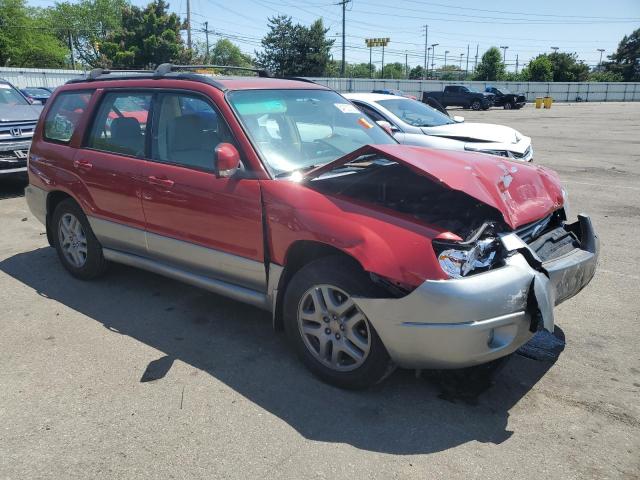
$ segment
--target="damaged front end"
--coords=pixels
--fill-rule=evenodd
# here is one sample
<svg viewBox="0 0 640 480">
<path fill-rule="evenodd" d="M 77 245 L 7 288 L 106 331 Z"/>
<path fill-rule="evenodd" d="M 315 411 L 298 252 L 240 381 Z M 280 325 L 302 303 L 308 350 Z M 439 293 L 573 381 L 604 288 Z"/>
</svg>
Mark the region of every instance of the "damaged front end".
<svg viewBox="0 0 640 480">
<path fill-rule="evenodd" d="M 337 168 L 325 168 L 308 183 L 310 187 L 331 195 L 344 196 L 389 210 L 437 228 L 440 233 L 431 242 L 438 264 L 449 279 L 427 279 L 414 289 L 392 294 L 397 298 L 356 298 L 355 302 L 371 322 L 395 362 L 406 368 L 460 368 L 484 363 L 509 354 L 528 341 L 538 329 L 554 330 L 554 306 L 579 292 L 594 276 L 599 250 L 599 243 L 589 217 L 580 214 L 576 223 L 567 224 L 560 184 L 548 175 L 546 170 L 526 170 L 521 178 L 517 178 L 517 171 L 486 164 L 448 172 L 441 166 L 421 165 L 414 159 L 408 162 L 376 152 L 365 151 Z"/>
</svg>

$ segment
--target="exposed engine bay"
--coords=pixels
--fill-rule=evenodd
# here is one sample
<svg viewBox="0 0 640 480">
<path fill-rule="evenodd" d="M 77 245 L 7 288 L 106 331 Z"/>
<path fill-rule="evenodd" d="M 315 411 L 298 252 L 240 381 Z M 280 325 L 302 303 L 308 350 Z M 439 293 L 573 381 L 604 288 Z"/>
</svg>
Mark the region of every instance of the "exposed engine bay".
<svg viewBox="0 0 640 480">
<path fill-rule="evenodd" d="M 413 172 L 408 168 L 398 163 L 380 164 L 369 163 L 366 168 L 354 169 L 353 164 L 349 167 L 334 170 L 332 174 L 316 178 L 310 182 L 310 186 L 326 194 L 338 194 L 377 205 L 409 215 L 420 221 L 455 233 L 464 239 L 470 239 L 485 224 L 492 224 L 492 231 L 506 231 L 510 230 L 505 224 L 499 211 L 462 192 L 449 189 Z"/>
</svg>

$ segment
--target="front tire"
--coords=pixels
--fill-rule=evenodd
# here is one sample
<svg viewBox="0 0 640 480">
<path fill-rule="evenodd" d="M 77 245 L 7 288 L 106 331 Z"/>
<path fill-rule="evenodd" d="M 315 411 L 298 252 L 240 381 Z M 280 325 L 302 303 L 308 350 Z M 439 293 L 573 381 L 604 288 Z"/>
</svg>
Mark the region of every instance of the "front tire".
<svg viewBox="0 0 640 480">
<path fill-rule="evenodd" d="M 70 198 L 61 202 L 56 208 L 53 214 L 50 226 L 54 245 L 61 263 L 74 277 L 87 280 L 100 276 L 106 270 L 106 261 L 103 256 L 102 247 L 95 236 L 85 215 L 77 203 Z"/>
<path fill-rule="evenodd" d="M 474 100 L 470 105 L 471 109 L 475 111 L 479 111 L 482 107 L 481 102 L 478 100 Z"/>
<path fill-rule="evenodd" d="M 513 102 L 505 102 L 504 107 L 504 109 L 508 110 L 516 108 Z"/>
<path fill-rule="evenodd" d="M 298 271 L 289 282 L 284 298 L 284 326 L 289 342 L 307 368 L 324 381 L 339 387 L 353 389 L 369 387 L 383 380 L 392 370 L 390 358 L 382 342 L 370 322 L 353 301 L 352 296 L 379 296 L 380 292 L 361 268 L 353 261 L 340 256 L 330 256 L 311 262 Z"/>
</svg>

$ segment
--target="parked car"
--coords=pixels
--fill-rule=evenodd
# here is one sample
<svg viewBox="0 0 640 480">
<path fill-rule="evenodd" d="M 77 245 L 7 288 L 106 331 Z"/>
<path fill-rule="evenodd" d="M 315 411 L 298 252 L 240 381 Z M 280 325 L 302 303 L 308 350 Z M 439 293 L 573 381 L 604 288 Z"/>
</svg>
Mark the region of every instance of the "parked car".
<svg viewBox="0 0 640 480">
<path fill-rule="evenodd" d="M 531 138 L 523 135 L 515 129 L 506 126 L 481 123 L 466 123 L 462 117 L 455 116 L 452 118 L 425 104 L 414 100 L 388 95 L 361 93 L 349 93 L 344 95 L 373 120 L 389 127 L 394 137 L 402 144 L 424 146 L 448 150 L 472 151 L 490 154 L 526 162 L 533 161 L 533 151 Z"/>
<path fill-rule="evenodd" d="M 272 312 L 275 328 L 284 328 L 290 343 L 307 367 L 322 379 L 342 387 L 364 387 L 382 380 L 396 365 L 409 368 L 457 368 L 485 363 L 508 355 L 530 339 L 538 329 L 554 330 L 553 307 L 580 291 L 594 276 L 599 244 L 588 216 L 569 222 L 565 195 L 557 175 L 551 170 L 474 153 L 445 151 L 401 145 L 336 91 L 308 81 L 267 78 L 213 78 L 182 71 L 190 68 L 161 65 L 155 72 L 127 77 L 94 72 L 86 79 L 72 81 L 55 92 L 38 123 L 30 153 L 26 197 L 30 210 L 46 227 L 47 237 L 65 268 L 76 278 L 89 279 L 102 275 L 108 262 L 119 262 L 177 279 Z M 119 105 L 133 103 L 144 106 L 152 121 L 118 115 Z"/>
<path fill-rule="evenodd" d="M 486 87 L 485 92 L 489 93 L 494 95 L 494 106 L 501 106 L 505 109 L 520 109 L 526 105 L 526 96 L 522 93 L 513 93 L 505 88 L 498 88 L 489 86 L 491 87 Z"/>
<path fill-rule="evenodd" d="M 35 126 L 42 109 L 40 105 L 31 105 L 18 89 L 5 80 L 0 79 L 0 176 L 5 175 L 22 174 L 26 173 L 27 156 Z"/>
<path fill-rule="evenodd" d="M 383 94 L 399 96 L 409 98 L 416 100 L 417 98 L 416 96 L 409 94 L 406 93 L 400 90 L 394 89 L 390 89 L 386 88 L 384 89 L 377 89 L 372 91 L 372 93 Z"/>
<path fill-rule="evenodd" d="M 32 103 L 36 103 L 45 104 L 52 92 L 47 89 L 38 87 L 30 87 L 20 90 L 26 98 Z"/>
<path fill-rule="evenodd" d="M 455 85 L 446 85 L 443 91 L 435 91 L 423 92 L 422 100 L 425 104 L 429 98 L 434 99 L 445 107 L 453 106 L 457 106 L 465 108 L 470 108 L 474 110 L 488 110 L 493 104 L 493 94 L 478 91 L 470 87 Z"/>
</svg>

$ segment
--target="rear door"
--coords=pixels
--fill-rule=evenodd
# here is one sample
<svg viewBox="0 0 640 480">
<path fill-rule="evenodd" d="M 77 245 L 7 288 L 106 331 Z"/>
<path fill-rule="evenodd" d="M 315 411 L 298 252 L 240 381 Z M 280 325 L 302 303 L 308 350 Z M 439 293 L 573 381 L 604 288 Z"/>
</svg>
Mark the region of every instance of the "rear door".
<svg viewBox="0 0 640 480">
<path fill-rule="evenodd" d="M 92 200 L 91 225 L 98 238 L 105 247 L 142 254 L 146 252 L 145 234 L 144 234 L 145 222 L 141 199 L 141 181 L 142 161 L 146 155 L 147 127 L 152 96 L 151 91 L 115 89 L 111 91 L 103 91 L 91 125 L 82 147 L 77 151 L 73 163 L 73 167 L 88 190 Z"/>
<path fill-rule="evenodd" d="M 153 131 L 150 141 L 151 158 L 143 163 L 142 175 L 143 183 L 142 201 L 146 220 L 148 253 L 155 259 L 172 264 L 184 269 L 258 291 L 266 291 L 266 277 L 264 261 L 261 200 L 259 182 L 248 175 L 229 178 L 217 178 L 213 172 L 215 147 L 221 143 L 231 143 L 240 149 L 227 124 L 217 108 L 207 96 L 183 91 L 166 91 L 157 94 L 154 100 Z"/>
</svg>

